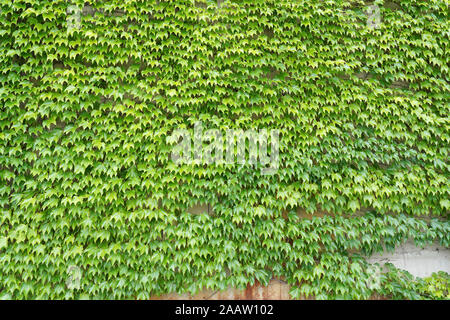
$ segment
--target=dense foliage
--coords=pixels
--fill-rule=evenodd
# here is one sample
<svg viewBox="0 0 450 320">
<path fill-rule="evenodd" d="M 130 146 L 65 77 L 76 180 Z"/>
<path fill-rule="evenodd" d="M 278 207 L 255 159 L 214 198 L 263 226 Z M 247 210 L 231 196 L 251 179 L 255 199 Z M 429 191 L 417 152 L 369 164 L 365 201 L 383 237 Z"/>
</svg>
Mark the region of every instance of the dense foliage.
<svg viewBox="0 0 450 320">
<path fill-rule="evenodd" d="M 421 0 L 375 1 L 380 8 L 381 24 L 375 27 L 368 25 L 367 6 L 373 2 L 334 0 L 153 1 L 149 0 L 68 1 L 58 0 L 0 0 L 0 296 L 4 298 L 147 298 L 153 294 L 239 287 L 280 276 L 292 285 L 292 297 L 313 296 L 320 298 L 368 298 L 375 294 L 390 298 L 441 298 L 448 295 L 436 279 L 436 289 L 391 266 L 370 286 L 373 273 L 362 256 L 394 247 L 411 238 L 420 246 L 435 241 L 448 248 L 450 239 L 449 208 L 449 21 L 448 0 Z M 280 129 L 280 168 L 274 175 L 263 175 L 258 168 L 238 164 L 174 165 L 167 137 L 177 128 L 191 128 L 197 120 L 209 128 Z M 74 288 L 67 285 L 71 265 L 81 270 L 81 283 Z M 188 210 L 198 204 L 208 204 L 211 210 L 194 216 Z M 303 210 L 328 214 L 307 218 L 297 214 Z M 82 9 L 79 22 L 73 5 Z"/>
</svg>

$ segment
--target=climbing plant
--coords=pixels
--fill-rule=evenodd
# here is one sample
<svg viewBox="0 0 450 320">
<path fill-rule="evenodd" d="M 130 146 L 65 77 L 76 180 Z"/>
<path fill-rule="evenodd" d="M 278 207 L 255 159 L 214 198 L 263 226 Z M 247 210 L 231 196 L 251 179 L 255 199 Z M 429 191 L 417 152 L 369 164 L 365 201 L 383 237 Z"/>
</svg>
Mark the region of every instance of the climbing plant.
<svg viewBox="0 0 450 320">
<path fill-rule="evenodd" d="M 395 299 L 448 298 L 441 280 L 422 280 L 388 265 L 375 273 L 364 257 L 393 248 L 412 238 L 419 247 L 436 241 L 448 248 L 450 239 L 449 208 L 449 13 L 447 0 L 346 1 L 280 0 L 191 1 L 111 0 L 86 1 L 40 0 L 0 0 L 0 297 L 16 299 L 57 298 L 144 299 L 169 292 L 195 292 L 205 288 L 220 290 L 230 287 L 242 288 L 257 281 L 264 284 L 276 276 L 292 285 L 291 297 L 342 298 L 366 299 L 376 295 Z M 254 166 L 238 164 L 174 164 L 170 156 L 173 146 L 167 138 L 178 128 L 192 129 L 197 120 L 212 129 L 279 129 L 280 168 L 269 176 Z M 189 210 L 196 205 L 206 205 L 211 209 L 196 215 Z"/>
</svg>

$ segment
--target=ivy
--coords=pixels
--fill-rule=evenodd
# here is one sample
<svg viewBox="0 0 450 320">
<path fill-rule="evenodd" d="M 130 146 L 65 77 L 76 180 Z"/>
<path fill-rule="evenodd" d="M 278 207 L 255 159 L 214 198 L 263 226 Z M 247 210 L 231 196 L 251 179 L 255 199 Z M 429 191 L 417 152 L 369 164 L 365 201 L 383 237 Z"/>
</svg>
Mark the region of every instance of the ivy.
<svg viewBox="0 0 450 320">
<path fill-rule="evenodd" d="M 5 298 L 83 299 L 87 298 L 146 299 L 155 294 L 193 292 L 206 288 L 222 290 L 230 286 L 243 288 L 258 281 L 265 284 L 275 276 L 290 283 L 292 297 L 341 298 L 365 299 L 377 295 L 393 298 L 449 298 L 443 281 L 418 279 L 396 269 L 381 270 L 375 286 L 370 285 L 374 274 L 364 259 L 365 255 L 392 249 L 412 238 L 419 247 L 434 242 L 449 247 L 449 82 L 449 37 L 448 0 L 353 1 L 343 0 L 312 1 L 248 0 L 218 1 L 70 0 L 0 0 L 0 266 L 0 297 Z M 265 175 L 247 164 L 175 165 L 171 160 L 170 134 L 178 128 L 192 129 L 196 121 L 215 129 L 277 129 L 280 133 L 280 166 L 274 175 Z M 377 5 L 381 19 L 368 23 L 368 5 Z M 198 204 L 209 208 L 196 215 L 189 210 Z"/>
</svg>

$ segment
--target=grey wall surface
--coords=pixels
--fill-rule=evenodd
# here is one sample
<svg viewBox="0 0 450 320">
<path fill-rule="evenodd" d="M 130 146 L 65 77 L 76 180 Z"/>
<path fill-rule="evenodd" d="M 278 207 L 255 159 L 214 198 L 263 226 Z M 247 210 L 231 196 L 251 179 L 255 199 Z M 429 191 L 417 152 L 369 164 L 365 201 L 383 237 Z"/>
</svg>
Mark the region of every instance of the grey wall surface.
<svg viewBox="0 0 450 320">
<path fill-rule="evenodd" d="M 410 241 L 395 249 L 395 253 L 390 253 L 376 254 L 368 258 L 367 261 L 371 263 L 378 263 L 382 265 L 385 263 L 391 263 L 400 269 L 406 270 L 416 277 L 425 277 L 430 276 L 433 272 L 444 271 L 450 274 L 450 249 L 445 248 L 435 244 L 424 248 L 416 247 L 412 241 Z"/>
</svg>

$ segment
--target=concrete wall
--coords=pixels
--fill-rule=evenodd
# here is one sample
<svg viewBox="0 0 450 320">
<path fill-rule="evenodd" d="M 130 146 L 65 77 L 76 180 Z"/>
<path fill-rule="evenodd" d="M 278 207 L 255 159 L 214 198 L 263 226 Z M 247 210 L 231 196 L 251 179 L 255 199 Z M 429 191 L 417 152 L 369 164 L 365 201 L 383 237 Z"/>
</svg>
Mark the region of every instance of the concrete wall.
<svg viewBox="0 0 450 320">
<path fill-rule="evenodd" d="M 394 253 L 375 254 L 366 260 L 371 263 L 378 263 L 382 265 L 385 263 L 391 263 L 400 269 L 406 270 L 416 277 L 425 277 L 430 276 L 433 272 L 442 271 L 450 272 L 450 249 L 442 247 L 436 244 L 422 248 L 416 247 L 412 241 L 410 241 L 395 249 Z"/>
</svg>

